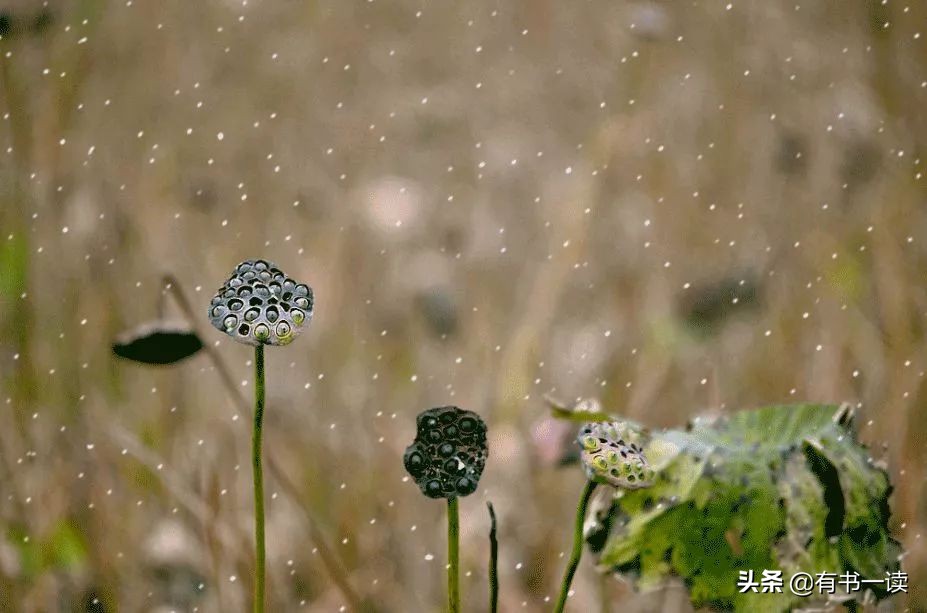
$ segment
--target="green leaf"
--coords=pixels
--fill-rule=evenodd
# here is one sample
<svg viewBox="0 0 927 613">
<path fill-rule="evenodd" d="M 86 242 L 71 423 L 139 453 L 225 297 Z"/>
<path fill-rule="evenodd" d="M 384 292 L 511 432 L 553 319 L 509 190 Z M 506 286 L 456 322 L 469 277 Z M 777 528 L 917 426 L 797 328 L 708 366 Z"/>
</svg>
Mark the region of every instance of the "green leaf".
<svg viewBox="0 0 927 613">
<path fill-rule="evenodd" d="M 628 575 L 640 589 L 655 588 L 671 576 L 680 576 L 688 587 L 693 606 L 736 611 L 782 611 L 812 604 L 812 599 L 795 596 L 789 591 L 788 580 L 796 572 L 858 572 L 863 579 L 884 579 L 886 571 L 898 570 L 899 545 L 888 532 L 888 496 L 891 489 L 887 474 L 872 461 L 852 430 L 852 412 L 846 407 L 819 405 L 774 406 L 735 414 L 717 420 L 697 419 L 685 430 L 650 431 L 644 450 L 658 477 L 649 489 L 617 492 L 609 510 L 589 525 L 589 534 L 598 534 L 595 548 L 600 568 Z M 765 570 L 783 570 L 784 587 L 781 594 L 740 593 L 737 587 L 738 572 L 752 570 L 757 581 Z M 886 597 L 879 584 L 867 584 L 876 598 Z M 863 592 L 838 595 L 843 598 L 862 598 Z"/>
</svg>

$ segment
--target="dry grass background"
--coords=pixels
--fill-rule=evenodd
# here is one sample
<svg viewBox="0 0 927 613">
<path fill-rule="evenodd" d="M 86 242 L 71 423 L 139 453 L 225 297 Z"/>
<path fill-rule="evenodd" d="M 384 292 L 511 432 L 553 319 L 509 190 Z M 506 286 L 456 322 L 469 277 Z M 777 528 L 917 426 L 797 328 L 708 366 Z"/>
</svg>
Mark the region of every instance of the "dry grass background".
<svg viewBox="0 0 927 613">
<path fill-rule="evenodd" d="M 921 152 L 927 131 L 927 8 L 921 2 L 659 2 L 591 1 L 441 2 L 365 0 L 304 2 L 21 0 L 5 3 L 0 134 L 0 370 L 2 374 L 0 446 L 0 608 L 4 611 L 245 611 L 250 585 L 250 421 L 203 355 L 172 368 L 146 369 L 113 358 L 108 345 L 117 332 L 156 315 L 161 273 L 174 273 L 204 315 L 209 297 L 242 258 L 267 256 L 317 291 L 316 318 L 294 346 L 269 351 L 265 450 L 292 484 L 269 478 L 268 551 L 272 611 L 336 611 L 349 604 L 319 554 L 319 534 L 352 589 L 385 611 L 437 611 L 444 596 L 443 508 L 405 481 L 400 452 L 413 436 L 415 413 L 450 402 L 482 413 L 490 424 L 491 457 L 479 491 L 462 503 L 465 608 L 484 610 L 488 520 L 483 500 L 492 499 L 500 516 L 502 610 L 544 611 L 557 588 L 580 479 L 578 470 L 545 463 L 542 395 L 600 396 L 608 407 L 655 426 L 678 425 L 697 413 L 800 400 L 859 402 L 864 437 L 888 463 L 897 488 L 891 501 L 912 589 L 906 605 L 923 612 L 927 598 L 925 450 L 925 188 Z M 680 593 L 637 596 L 619 581 L 599 580 L 586 560 L 576 581 L 575 611 L 680 608 Z M 725 279 L 758 288 L 706 331 L 694 334 L 681 315 L 698 296 Z M 251 393 L 250 352 L 209 329 L 204 336 L 226 358 L 245 395 Z M 722 304 L 742 292 L 719 291 Z"/>
</svg>

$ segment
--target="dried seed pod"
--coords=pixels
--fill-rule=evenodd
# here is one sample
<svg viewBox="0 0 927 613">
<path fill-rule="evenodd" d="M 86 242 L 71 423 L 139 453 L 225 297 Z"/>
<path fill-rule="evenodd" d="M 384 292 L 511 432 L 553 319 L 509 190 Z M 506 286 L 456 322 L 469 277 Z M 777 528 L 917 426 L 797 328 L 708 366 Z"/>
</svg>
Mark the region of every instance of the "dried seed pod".
<svg viewBox="0 0 927 613">
<path fill-rule="evenodd" d="M 145 364 L 166 365 L 175 363 L 193 355 L 203 347 L 201 340 L 187 323 L 173 321 L 157 320 L 145 323 L 120 335 L 113 344 L 112 349 L 117 356 Z"/>
<path fill-rule="evenodd" d="M 587 475 L 588 479 L 625 489 L 637 489 L 652 486 L 655 473 L 649 465 L 639 444 L 630 440 L 634 436 L 622 422 L 590 422 L 581 427 L 577 440 L 581 450 L 580 458 Z"/>
<path fill-rule="evenodd" d="M 208 313 L 212 325 L 241 343 L 252 345 L 286 345 L 293 341 L 312 318 L 314 302 L 312 289 L 307 285 L 291 279 L 272 263 L 265 260 L 246 260 L 237 266 L 233 273 L 212 299 Z"/>
<path fill-rule="evenodd" d="M 417 416 L 417 432 L 415 440 L 404 452 L 404 466 L 426 496 L 433 498 L 451 498 L 467 496 L 476 490 L 488 455 L 486 439 L 486 425 L 476 413 L 451 406 L 428 409 Z"/>
</svg>

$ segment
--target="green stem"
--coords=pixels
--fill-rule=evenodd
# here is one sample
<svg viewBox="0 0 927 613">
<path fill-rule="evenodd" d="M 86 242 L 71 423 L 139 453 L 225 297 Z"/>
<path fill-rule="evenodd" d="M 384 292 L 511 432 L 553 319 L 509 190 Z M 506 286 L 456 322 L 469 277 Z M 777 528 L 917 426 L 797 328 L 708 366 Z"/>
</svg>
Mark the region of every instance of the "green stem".
<svg viewBox="0 0 927 613">
<path fill-rule="evenodd" d="M 254 425 L 252 441 L 252 454 L 255 514 L 255 573 L 253 613 L 264 613 L 265 585 L 265 538 L 264 495 L 262 461 L 262 426 L 265 401 L 265 383 L 264 350 L 263 344 L 258 344 L 255 349 L 255 392 Z"/>
<path fill-rule="evenodd" d="M 573 542 L 571 556 L 563 580 L 557 604 L 554 609 L 555 613 L 563 613 L 572 581 L 579 564 L 583 547 L 583 526 L 589 502 L 597 484 L 589 479 L 585 485 L 578 506 L 574 526 Z"/>
<path fill-rule="evenodd" d="M 449 613 L 460 613 L 459 563 L 459 520 L 458 501 L 456 497 L 448 498 L 448 609 Z"/>
<path fill-rule="evenodd" d="M 497 568 L 498 552 L 497 527 L 496 517 L 493 506 L 491 502 L 487 502 L 487 506 L 490 514 L 491 526 L 489 537 L 490 543 L 489 577 L 490 593 L 490 613 L 497 613 L 498 605 L 498 596 L 499 588 Z"/>
</svg>

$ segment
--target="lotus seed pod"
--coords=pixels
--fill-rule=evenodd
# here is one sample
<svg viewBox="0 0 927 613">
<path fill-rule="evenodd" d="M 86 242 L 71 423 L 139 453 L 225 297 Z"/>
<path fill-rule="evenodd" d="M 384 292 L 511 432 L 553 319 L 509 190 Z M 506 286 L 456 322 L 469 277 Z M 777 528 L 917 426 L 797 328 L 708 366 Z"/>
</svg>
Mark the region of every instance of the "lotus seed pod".
<svg viewBox="0 0 927 613">
<path fill-rule="evenodd" d="M 406 450 L 404 456 L 404 465 L 424 495 L 433 498 L 452 498 L 466 496 L 476 491 L 488 454 L 486 439 L 486 425 L 476 413 L 451 406 L 429 409 L 419 414 L 417 420 L 417 432 L 415 440 Z"/>
<path fill-rule="evenodd" d="M 576 440 L 581 450 L 580 457 L 588 478 L 594 481 L 625 489 L 637 489 L 652 486 L 654 478 L 654 472 L 650 467 L 641 447 L 637 443 L 626 440 L 628 436 L 624 424 L 617 422 L 593 422 L 585 424 L 580 430 Z"/>
<path fill-rule="evenodd" d="M 237 266 L 231 276 L 211 300 L 208 316 L 213 326 L 239 342 L 251 345 L 286 345 L 293 341 L 311 321 L 314 303 L 312 288 L 288 277 L 274 264 L 265 260 L 246 260 Z"/>
</svg>

